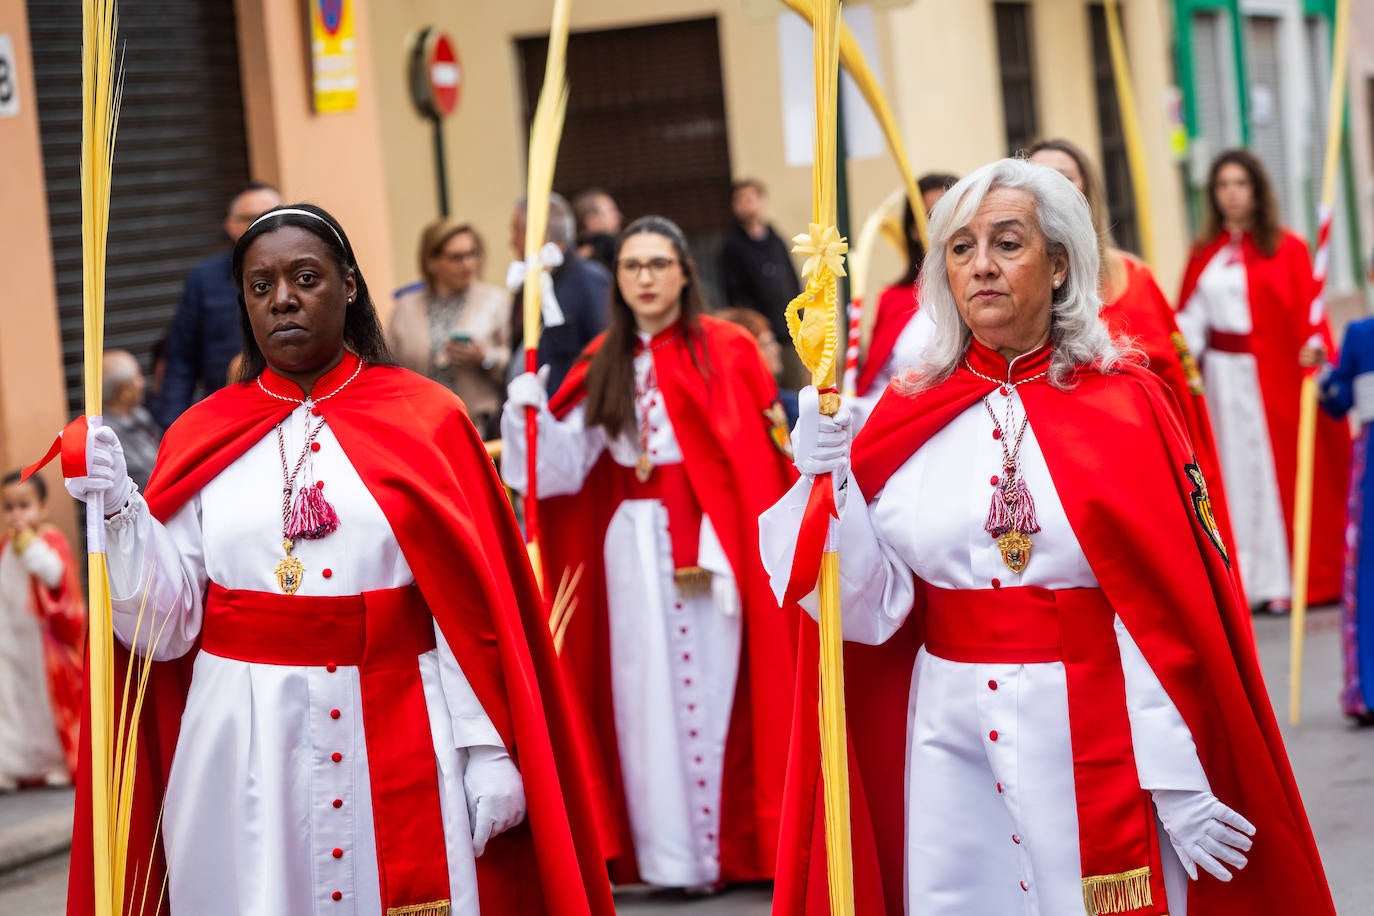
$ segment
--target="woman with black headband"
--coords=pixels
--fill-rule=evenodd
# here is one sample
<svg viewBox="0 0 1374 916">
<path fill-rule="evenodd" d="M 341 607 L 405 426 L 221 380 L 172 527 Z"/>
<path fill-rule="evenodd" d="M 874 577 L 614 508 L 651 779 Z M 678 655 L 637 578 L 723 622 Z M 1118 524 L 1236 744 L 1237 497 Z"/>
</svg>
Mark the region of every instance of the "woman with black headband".
<svg viewBox="0 0 1374 916">
<path fill-rule="evenodd" d="M 104 492 L 115 633 L 137 656 L 157 662 L 144 724 L 138 805 L 129 845 L 131 881 L 166 866 L 171 912 L 202 914 L 338 912 L 352 914 L 609 913 L 612 907 L 554 674 L 554 654 L 523 545 L 493 467 L 458 398 L 435 383 L 392 365 L 368 290 L 343 229 L 325 210 L 302 204 L 269 210 L 240 237 L 231 262 L 241 298 L 245 356 L 238 381 L 192 408 L 168 431 L 146 495 L 129 481 L 119 442 L 106 427 L 90 436 L 87 476 L 66 481 L 75 497 Z M 73 854 L 72 912 L 89 909 L 89 837 L 78 836 Z"/>
</svg>

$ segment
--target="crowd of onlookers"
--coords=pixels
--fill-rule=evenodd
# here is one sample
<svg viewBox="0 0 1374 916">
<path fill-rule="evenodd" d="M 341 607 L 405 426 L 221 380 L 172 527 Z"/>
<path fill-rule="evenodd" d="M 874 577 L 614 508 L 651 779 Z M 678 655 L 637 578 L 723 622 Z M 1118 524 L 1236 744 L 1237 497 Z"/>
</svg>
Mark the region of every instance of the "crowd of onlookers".
<svg viewBox="0 0 1374 916">
<path fill-rule="evenodd" d="M 48 490 L 41 475 L 23 482 L 17 470 L 0 480 L 0 747 L 0 793 L 25 785 L 67 785 L 74 766 L 81 691 L 80 672 L 86 618 L 77 564 L 65 537 L 48 520 Z M 496 439 L 508 380 L 523 370 L 522 267 L 514 264 L 503 280 L 488 280 L 488 249 L 481 232 L 470 222 L 442 217 L 421 229 L 416 264 L 419 280 L 396 291 L 385 331 L 395 361 L 450 388 L 462 399 L 484 439 Z M 239 292 L 231 276 L 231 246 L 261 214 L 283 203 L 278 190 L 263 182 L 251 182 L 230 200 L 223 226 L 229 246 L 197 263 L 189 273 L 166 335 L 153 347 L 149 373 L 127 349 L 108 349 L 103 358 L 103 422 L 116 430 L 133 480 L 143 489 L 151 475 L 163 431 L 195 402 L 235 380 L 243 336 Z M 551 267 L 536 362 L 548 367 L 547 388 L 554 392 L 587 344 L 605 329 L 615 267 L 612 260 L 623 217 L 612 195 L 595 187 L 568 199 L 552 195 L 540 268 Z M 718 268 L 725 301 L 710 304 L 755 335 L 772 371 L 780 380 L 800 369 L 781 342 L 787 339 L 783 310 L 801 287 L 786 244 L 767 221 L 765 188 L 756 180 L 742 180 L 732 190 L 733 223 L 725 229 Z M 512 213 L 509 244 L 513 260 L 524 261 L 526 208 L 520 200 Z M 785 401 L 795 412 L 795 396 Z"/>
</svg>

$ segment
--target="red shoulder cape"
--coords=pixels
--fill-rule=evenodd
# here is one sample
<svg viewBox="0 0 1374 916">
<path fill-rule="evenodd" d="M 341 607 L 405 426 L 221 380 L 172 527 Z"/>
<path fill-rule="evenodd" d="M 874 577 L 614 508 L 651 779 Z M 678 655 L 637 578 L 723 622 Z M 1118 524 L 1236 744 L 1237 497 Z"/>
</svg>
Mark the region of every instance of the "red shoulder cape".
<svg viewBox="0 0 1374 916">
<path fill-rule="evenodd" d="M 459 400 L 446 390 L 404 369 L 368 365 L 346 389 L 318 405 L 343 449 L 387 517 L 429 607 L 467 677 L 521 771 L 528 808 L 527 822 L 491 841 L 476 867 L 483 911 L 582 916 L 614 912 L 570 726 L 570 716 L 542 606 L 518 529 L 494 468 Z M 228 386 L 190 409 L 166 433 L 146 498 L 154 515 L 165 520 L 294 409 L 249 383 Z M 130 894 L 152 867 L 154 896 L 165 868 L 155 828 L 190 676 L 192 654 L 170 663 L 155 663 L 140 730 L 135 813 L 129 840 Z M 67 912 L 92 913 L 90 784 L 82 777 L 78 792 Z M 358 362 L 351 354 L 319 383 L 327 388 L 346 379 Z M 90 759 L 89 730 L 82 728 L 82 761 Z M 128 664 L 128 653 L 120 652 L 120 668 Z"/>
<path fill-rule="evenodd" d="M 1189 912 L 1327 916 L 1335 912 L 1318 853 L 1261 677 L 1248 615 L 1229 570 L 1193 508 L 1195 484 L 1184 469 L 1194 461 L 1176 409 L 1154 374 L 1130 365 L 1110 375 L 1085 370 L 1069 392 L 1038 382 L 1019 389 L 1038 428 L 1055 430 L 1040 443 L 1076 536 L 1110 604 L 1129 629 L 1194 735 L 1202 764 L 1216 795 L 1258 827 L 1248 866 L 1226 885 L 1206 876 L 1189 884 Z M 845 645 L 857 912 L 898 916 L 903 913 L 903 809 L 909 683 L 921 636 L 919 607 L 901 630 L 882 646 Z M 803 678 L 794 733 L 774 912 L 783 916 L 819 916 L 827 911 L 815 706 L 814 678 Z M 961 367 L 948 381 L 912 397 L 889 388 L 853 446 L 853 473 L 862 493 L 873 494 L 931 436 L 993 387 Z M 814 625 L 802 648 L 814 652 Z"/>
<path fill-rule="evenodd" d="M 1126 339 L 1146 356 L 1148 368 L 1160 377 L 1174 396 L 1180 410 L 1200 468 L 1208 483 L 1217 523 L 1227 544 L 1234 541 L 1223 477 L 1200 374 L 1175 319 L 1174 312 L 1148 266 L 1133 257 L 1122 254 L 1126 283 L 1118 298 L 1102 307 L 1101 317 L 1112 335 Z M 1232 555 L 1232 565 L 1238 569 L 1237 557 Z"/>
<path fill-rule="evenodd" d="M 66 537 L 56 528 L 49 525 L 40 529 L 37 536 L 61 557 L 63 568 L 62 579 L 57 588 L 50 589 L 36 577 L 30 575 L 31 593 L 40 624 L 45 671 L 53 719 L 69 772 L 74 776 L 76 772 L 83 696 L 82 669 L 86 630 L 86 611 L 75 559 Z M 0 537 L 0 552 L 7 545 L 9 536 Z"/>
<path fill-rule="evenodd" d="M 871 338 L 856 380 L 856 391 L 861 395 L 866 395 L 875 384 L 886 385 L 887 379 L 878 379 L 878 374 L 883 368 L 892 354 L 899 337 L 919 308 L 919 285 L 893 285 L 883 290 L 879 298 Z"/>
<path fill-rule="evenodd" d="M 742 602 L 743 639 L 733 715 L 727 736 L 720 845 L 722 881 L 755 880 L 773 875 L 787 748 L 787 720 L 776 712 L 789 707 L 795 673 L 796 607 L 784 614 L 773 597 L 757 552 L 757 517 L 796 480 L 791 463 L 771 437 L 776 388 L 751 335 L 731 324 L 703 316 L 695 327 L 679 324 L 659 337 L 670 342 L 653 350 L 658 385 L 683 454 L 683 461 L 692 489 L 718 536 L 736 578 Z M 583 567 L 578 608 L 569 625 L 561 659 L 572 690 L 580 700 L 589 738 L 585 752 L 598 784 L 599 825 L 614 881 L 633 884 L 638 877 L 621 786 L 610 684 L 603 547 L 606 529 L 621 499 L 608 455 L 603 455 L 578 494 L 539 500 L 546 583 L 559 583 L 567 570 Z M 551 409 L 560 416 L 584 400 L 589 357 L 603 344 L 604 334 L 592 342 L 552 400 Z"/>
<path fill-rule="evenodd" d="M 1313 269 L 1305 242 L 1296 234 L 1285 231 L 1274 256 L 1264 256 L 1248 233 L 1242 237 L 1241 248 L 1245 266 L 1252 323 L 1251 337 L 1290 549 L 1292 544 L 1297 468 L 1297 435 L 1303 374 L 1298 362 L 1298 352 L 1314 331 L 1321 334 L 1331 359 L 1335 360 L 1336 347 L 1326 318 L 1315 329 L 1310 326 L 1309 311 L 1314 292 Z M 1351 442 L 1348 424 L 1318 412 L 1315 452 L 1308 599 L 1312 605 L 1338 601 L 1342 591 L 1345 501 Z M 1194 250 L 1188 263 L 1178 301 L 1180 309 L 1186 308 L 1204 268 L 1229 239 L 1224 235 Z"/>
</svg>

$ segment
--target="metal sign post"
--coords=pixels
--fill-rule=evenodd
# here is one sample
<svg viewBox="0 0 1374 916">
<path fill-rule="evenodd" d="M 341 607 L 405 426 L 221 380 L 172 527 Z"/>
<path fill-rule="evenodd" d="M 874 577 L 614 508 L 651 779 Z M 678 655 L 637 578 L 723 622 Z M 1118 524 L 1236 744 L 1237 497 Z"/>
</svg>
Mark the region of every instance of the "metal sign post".
<svg viewBox="0 0 1374 916">
<path fill-rule="evenodd" d="M 432 126 L 439 215 L 445 217 L 449 215 L 449 209 L 442 121 L 456 110 L 461 90 L 462 74 L 455 47 L 448 35 L 432 27 L 425 27 L 415 37 L 409 59 L 409 81 L 412 100 L 420 114 L 431 122 Z"/>
</svg>

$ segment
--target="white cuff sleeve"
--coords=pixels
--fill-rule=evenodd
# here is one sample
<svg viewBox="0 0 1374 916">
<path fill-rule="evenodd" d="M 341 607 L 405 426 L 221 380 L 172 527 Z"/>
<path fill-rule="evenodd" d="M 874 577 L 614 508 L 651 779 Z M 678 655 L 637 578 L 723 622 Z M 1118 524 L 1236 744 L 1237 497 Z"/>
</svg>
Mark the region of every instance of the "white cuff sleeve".
<svg viewBox="0 0 1374 916">
<path fill-rule="evenodd" d="M 1178 710 L 1118 616 L 1114 622 L 1125 681 L 1127 705 L 1138 774 L 1142 788 L 1210 791 L 1210 786 L 1199 759 L 1194 739 Z"/>
</svg>

